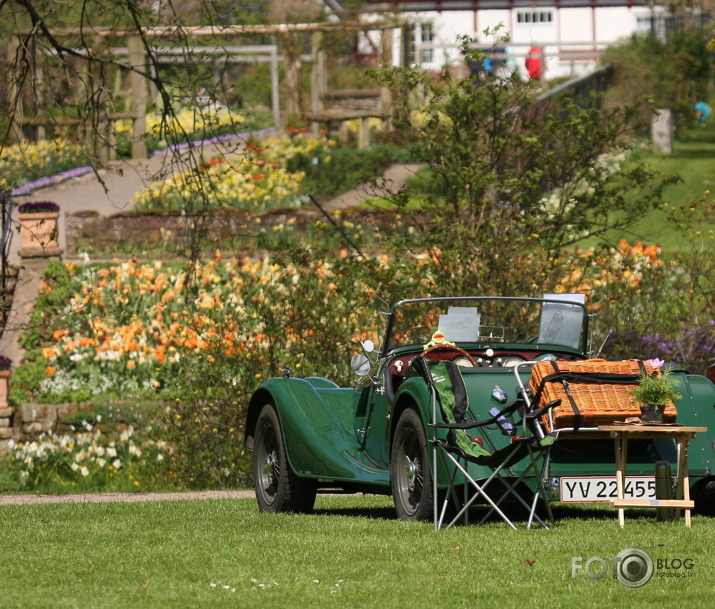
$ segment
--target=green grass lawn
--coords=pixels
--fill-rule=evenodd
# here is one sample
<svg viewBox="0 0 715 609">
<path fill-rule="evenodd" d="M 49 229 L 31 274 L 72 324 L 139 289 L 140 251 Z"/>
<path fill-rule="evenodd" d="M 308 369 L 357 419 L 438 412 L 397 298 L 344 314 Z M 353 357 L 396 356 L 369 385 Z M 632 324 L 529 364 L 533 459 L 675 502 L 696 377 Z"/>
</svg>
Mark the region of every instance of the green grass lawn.
<svg viewBox="0 0 715 609">
<path fill-rule="evenodd" d="M 512 531 L 502 524 L 460 527 L 437 533 L 427 524 L 396 521 L 389 498 L 319 496 L 316 515 L 260 515 L 253 500 L 204 500 L 149 503 L 57 504 L 0 507 L 0 539 L 4 554 L 0 592 L 0 607 L 42 608 L 67 607 L 115 608 L 167 607 L 354 608 L 519 607 L 641 607 L 652 606 L 705 607 L 712 601 L 714 519 L 695 516 L 691 530 L 682 523 L 656 523 L 651 512 L 629 512 L 622 531 L 611 509 L 558 509 L 556 526 L 550 531 L 540 529 Z M 657 569 L 648 584 L 631 590 L 610 576 L 592 580 L 582 572 L 571 578 L 572 556 L 610 558 L 631 547 L 643 548 L 655 560 L 692 558 L 693 568 L 677 570 L 688 577 L 662 577 L 676 570 Z"/>
<path fill-rule="evenodd" d="M 715 122 L 712 121 L 703 127 L 698 126 L 681 132 L 674 143 L 674 153 L 666 155 L 653 152 L 641 153 L 639 158 L 650 163 L 655 170 L 668 175 L 679 175 L 682 181 L 667 188 L 664 193 L 665 200 L 672 206 L 690 206 L 691 202 L 699 200 L 715 186 Z M 622 237 L 631 243 L 638 240 L 647 245 L 658 244 L 666 255 L 675 253 L 700 242 L 695 236 L 685 238 L 670 227 L 665 214 L 660 211 L 653 211 L 626 232 L 612 232 L 606 235 L 606 241 L 616 244 Z M 703 231 L 715 229 L 715 225 L 707 224 L 698 227 Z M 595 240 L 586 240 L 581 244 L 584 248 L 595 244 Z M 708 202 L 712 202 L 714 198 L 712 194 L 706 198 Z"/>
</svg>

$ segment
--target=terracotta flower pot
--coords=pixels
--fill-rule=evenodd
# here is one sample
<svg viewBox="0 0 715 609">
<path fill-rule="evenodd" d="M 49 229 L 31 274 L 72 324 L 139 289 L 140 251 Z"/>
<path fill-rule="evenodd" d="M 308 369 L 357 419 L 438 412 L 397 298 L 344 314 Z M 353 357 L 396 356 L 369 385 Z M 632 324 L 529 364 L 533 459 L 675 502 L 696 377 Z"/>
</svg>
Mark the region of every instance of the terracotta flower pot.
<svg viewBox="0 0 715 609">
<path fill-rule="evenodd" d="M 58 233 L 57 224 L 59 216 L 59 212 L 43 212 L 35 213 L 19 214 L 21 239 L 23 248 L 40 248 L 45 249 L 58 247 L 58 243 L 57 239 Z"/>
<path fill-rule="evenodd" d="M 8 400 L 9 386 L 9 380 L 11 372 L 10 370 L 0 370 L 0 408 L 7 408 L 9 404 Z"/>
</svg>

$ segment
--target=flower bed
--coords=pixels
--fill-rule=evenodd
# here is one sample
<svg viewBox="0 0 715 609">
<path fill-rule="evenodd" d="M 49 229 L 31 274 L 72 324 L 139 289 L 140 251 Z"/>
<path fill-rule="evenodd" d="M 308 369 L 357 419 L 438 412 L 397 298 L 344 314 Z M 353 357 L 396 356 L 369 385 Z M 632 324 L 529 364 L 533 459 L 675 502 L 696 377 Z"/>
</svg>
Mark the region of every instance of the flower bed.
<svg viewBox="0 0 715 609">
<path fill-rule="evenodd" d="M 291 172 L 286 169 L 286 162 L 297 154 L 310 155 L 325 162 L 329 162 L 329 151 L 335 142 L 325 139 L 313 139 L 298 135 L 293 137 L 270 138 L 261 146 L 247 144 L 243 155 L 233 155 L 227 158 L 215 158 L 204 164 L 200 172 L 188 172 L 175 174 L 167 180 L 156 182 L 138 194 L 135 206 L 137 210 L 214 209 L 226 208 L 259 211 L 276 208 L 301 206 L 301 183 L 305 174 L 301 171 Z"/>
<path fill-rule="evenodd" d="M 238 132 L 266 128 L 273 119 L 268 113 L 254 112 L 247 116 L 218 105 L 201 108 L 180 108 L 174 117 L 165 117 L 156 111 L 146 115 L 146 137 L 147 149 L 151 154 L 188 145 L 189 141 L 217 139 L 232 137 Z M 128 156 L 132 131 L 132 121 L 125 120 L 116 122 L 117 145 L 120 156 Z"/>
<path fill-rule="evenodd" d="M 176 391 L 179 366 L 190 366 L 194 358 L 223 357 L 236 362 L 230 382 L 253 383 L 255 374 L 265 374 L 269 366 L 299 364 L 305 357 L 304 351 L 328 331 L 340 340 L 349 342 L 359 326 L 360 315 L 350 305 L 367 285 L 348 275 L 337 276 L 332 264 L 317 260 L 302 269 L 292 265 L 282 266 L 269 260 L 223 259 L 219 253 L 213 260 L 198 265 L 147 263 L 131 260 L 100 267 L 50 262 L 47 282 L 43 285 L 32 314 L 30 327 L 23 336 L 23 346 L 27 349 L 26 360 L 16 371 L 12 389 L 17 403 L 32 400 L 48 403 L 85 401 L 95 396 L 151 395 Z M 342 304 L 333 302 L 338 289 L 352 296 Z M 279 360 L 266 357 L 272 351 Z"/>
<path fill-rule="evenodd" d="M 12 444 L 7 462 L 23 488 L 60 492 L 100 491 L 104 490 L 121 491 L 146 490 L 155 487 L 157 470 L 171 450 L 167 442 L 150 437 L 151 427 L 139 433 L 130 425 L 120 432 L 109 434 L 103 433 L 98 426 L 100 419 L 83 423 L 80 431 L 72 435 L 46 434 L 35 441 Z"/>
<path fill-rule="evenodd" d="M 68 141 L 59 139 L 41 141 L 36 143 L 24 142 L 4 148 L 0 154 L 0 190 L 11 190 L 15 196 L 28 194 L 37 188 L 61 181 L 92 170 L 87 165 L 87 159 L 80 147 Z"/>
</svg>

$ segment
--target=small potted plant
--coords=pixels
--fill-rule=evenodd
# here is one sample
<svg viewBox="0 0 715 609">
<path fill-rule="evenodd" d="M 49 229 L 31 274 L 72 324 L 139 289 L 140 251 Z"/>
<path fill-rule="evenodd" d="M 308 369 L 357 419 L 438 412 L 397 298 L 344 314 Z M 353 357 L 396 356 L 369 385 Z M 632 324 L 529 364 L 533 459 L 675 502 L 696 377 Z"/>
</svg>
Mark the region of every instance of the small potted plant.
<svg viewBox="0 0 715 609">
<path fill-rule="evenodd" d="M 13 361 L 8 357 L 0 354 L 0 408 L 7 408 L 9 404 L 8 402 L 9 386 L 9 378 L 11 373 L 10 369 Z"/>
<path fill-rule="evenodd" d="M 641 422 L 646 423 L 663 423 L 663 413 L 668 403 L 680 400 L 682 396 L 676 389 L 680 382 L 672 377 L 672 365 L 664 366 L 664 360 L 655 359 L 645 362 L 654 369 L 652 373 L 643 370 L 639 378 L 639 384 L 627 392 L 635 403 L 641 406 Z"/>
<path fill-rule="evenodd" d="M 58 248 L 58 231 L 59 205 L 51 201 L 32 201 L 21 204 L 18 209 L 19 214 L 22 249 L 31 254 L 36 254 L 40 251 L 53 250 Z"/>
</svg>

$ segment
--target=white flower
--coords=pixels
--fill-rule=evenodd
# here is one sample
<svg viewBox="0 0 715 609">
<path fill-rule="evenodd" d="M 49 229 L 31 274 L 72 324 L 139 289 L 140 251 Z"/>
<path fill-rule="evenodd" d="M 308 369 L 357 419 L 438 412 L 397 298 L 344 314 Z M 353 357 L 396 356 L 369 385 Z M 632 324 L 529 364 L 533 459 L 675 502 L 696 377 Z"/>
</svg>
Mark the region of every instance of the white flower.
<svg viewBox="0 0 715 609">
<path fill-rule="evenodd" d="M 79 465 L 75 462 L 73 462 L 70 467 L 73 471 L 77 471 L 79 469 Z"/>
<path fill-rule="evenodd" d="M 96 461 L 97 465 L 101 468 L 105 466 L 106 462 L 106 460 L 102 458 L 98 458 Z"/>
<path fill-rule="evenodd" d="M 85 466 L 83 466 L 80 470 L 80 472 L 83 477 L 87 477 L 89 475 L 89 471 L 87 467 Z"/>
<path fill-rule="evenodd" d="M 112 466 L 116 469 L 117 469 L 121 468 L 121 464 L 122 466 L 120 459 L 116 459 L 112 462 Z"/>
</svg>

